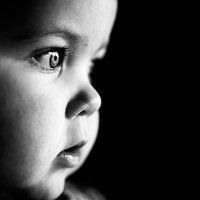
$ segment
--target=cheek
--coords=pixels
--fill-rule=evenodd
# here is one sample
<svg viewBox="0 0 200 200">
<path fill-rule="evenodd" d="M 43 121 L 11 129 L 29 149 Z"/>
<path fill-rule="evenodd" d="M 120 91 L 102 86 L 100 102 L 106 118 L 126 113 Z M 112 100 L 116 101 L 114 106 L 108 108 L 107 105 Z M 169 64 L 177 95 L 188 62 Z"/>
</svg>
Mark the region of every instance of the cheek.
<svg viewBox="0 0 200 200">
<path fill-rule="evenodd" d="M 66 148 L 67 143 L 72 137 L 72 132 L 68 131 L 68 127 L 77 128 L 74 124 L 80 122 L 80 126 L 84 126 L 85 132 L 87 135 L 88 143 L 85 147 L 83 159 L 83 163 L 90 151 L 96 139 L 99 121 L 98 111 L 89 117 L 80 118 L 84 121 L 76 121 L 67 122 L 65 116 L 65 111 L 69 96 L 69 88 L 65 88 L 62 84 L 58 85 L 47 81 L 42 81 L 44 76 L 34 75 L 34 73 L 27 73 L 9 68 L 5 71 L 1 71 L 1 65 L 0 67 L 0 176 L 2 180 L 15 184 L 24 186 L 28 183 L 30 185 L 46 179 L 51 173 L 52 162 L 60 151 Z M 69 171 L 65 171 L 68 175 Z"/>
<path fill-rule="evenodd" d="M 56 100 L 54 100 L 47 95 L 43 94 L 38 94 L 37 89 L 32 84 L 28 84 L 22 81 L 16 81 L 11 75 L 8 79 L 6 76 L 0 78 L 0 163 L 1 161 L 0 172 L 5 176 L 11 174 L 17 179 L 21 179 L 25 180 L 36 175 L 37 177 L 42 176 L 47 172 L 56 153 L 57 153 L 59 146 L 58 146 L 61 135 L 55 133 L 61 133 L 62 123 L 61 115 L 55 108 Z"/>
</svg>

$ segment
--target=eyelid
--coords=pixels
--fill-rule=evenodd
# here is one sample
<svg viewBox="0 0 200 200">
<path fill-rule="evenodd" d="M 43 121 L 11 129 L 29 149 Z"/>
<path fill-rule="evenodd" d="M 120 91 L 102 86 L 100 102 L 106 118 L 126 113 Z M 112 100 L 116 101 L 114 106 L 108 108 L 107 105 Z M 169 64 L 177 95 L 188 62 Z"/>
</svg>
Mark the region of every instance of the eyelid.
<svg viewBox="0 0 200 200">
<path fill-rule="evenodd" d="M 70 46 L 66 46 L 62 47 L 49 47 L 41 49 L 37 49 L 32 52 L 28 57 L 29 62 L 34 65 L 39 67 L 37 68 L 40 69 L 41 72 L 48 73 L 52 73 L 58 71 L 58 69 L 63 67 L 65 60 L 66 56 L 68 56 L 70 50 Z M 39 60 L 38 62 L 37 59 L 39 59 L 46 55 L 47 55 L 54 52 L 57 52 L 60 56 L 59 58 L 60 60 L 57 67 L 53 68 L 52 69 L 47 66 L 41 64 Z"/>
<path fill-rule="evenodd" d="M 63 47 L 49 47 L 41 49 L 34 50 L 28 57 L 27 55 L 28 60 L 32 63 L 35 63 L 36 65 L 36 62 L 32 62 L 37 58 L 48 54 L 51 52 L 57 52 L 61 54 L 62 58 L 62 63 L 63 61 L 65 58 L 65 57 L 69 55 L 70 51 L 70 46 L 65 46 Z"/>
<path fill-rule="evenodd" d="M 39 56 L 44 55 L 50 53 L 48 52 L 62 51 L 66 54 L 70 52 L 70 46 L 66 46 L 62 47 L 49 47 L 41 49 L 34 50 L 30 55 L 30 57 L 33 57 L 38 55 Z"/>
<path fill-rule="evenodd" d="M 31 53 L 31 57 L 38 55 L 46 54 L 51 51 L 54 51 L 50 49 L 53 49 L 51 48 L 46 48 L 42 49 L 39 49 L 35 50 Z"/>
</svg>

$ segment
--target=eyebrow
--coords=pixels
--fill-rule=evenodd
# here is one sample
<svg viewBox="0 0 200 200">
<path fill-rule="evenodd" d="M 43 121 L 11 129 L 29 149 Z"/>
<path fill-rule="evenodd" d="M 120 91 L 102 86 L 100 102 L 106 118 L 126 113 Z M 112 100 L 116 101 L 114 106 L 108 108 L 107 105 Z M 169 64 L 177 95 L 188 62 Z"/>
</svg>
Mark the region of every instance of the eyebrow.
<svg viewBox="0 0 200 200">
<path fill-rule="evenodd" d="M 22 42 L 33 42 L 43 37 L 53 35 L 58 36 L 62 38 L 67 41 L 69 41 L 72 46 L 76 47 L 80 45 L 82 45 L 85 47 L 87 47 L 89 43 L 89 38 L 87 35 L 81 34 L 69 28 L 65 27 L 56 27 L 52 26 L 49 30 L 42 30 L 34 28 L 33 27 L 28 29 L 22 34 L 14 37 L 14 39 L 15 39 Z M 99 48 L 96 51 L 96 53 L 102 50 L 107 50 L 108 42 L 108 40 L 104 41 L 103 41 Z"/>
<path fill-rule="evenodd" d="M 35 27 L 30 27 L 24 31 L 19 35 L 13 37 L 13 39 L 14 39 L 21 42 L 33 42 L 43 37 L 53 35 L 62 37 L 65 40 L 70 42 L 74 44 L 78 44 L 81 43 L 87 46 L 89 41 L 89 39 L 86 35 L 82 35 L 76 32 L 71 30 L 68 28 L 64 28 L 56 27 L 52 26 L 49 30 L 47 29 L 39 29 Z"/>
</svg>

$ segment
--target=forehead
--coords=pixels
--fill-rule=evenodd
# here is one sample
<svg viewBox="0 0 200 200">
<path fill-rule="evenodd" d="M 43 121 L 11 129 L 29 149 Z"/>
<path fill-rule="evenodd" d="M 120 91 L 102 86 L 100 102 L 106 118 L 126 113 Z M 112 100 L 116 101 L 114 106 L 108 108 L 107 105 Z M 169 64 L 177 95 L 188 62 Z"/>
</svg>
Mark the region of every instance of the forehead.
<svg viewBox="0 0 200 200">
<path fill-rule="evenodd" d="M 112 0 L 41 0 L 19 0 L 12 3 L 8 1 L 6 1 L 10 3 L 4 3 L 4 8 L 0 15 L 0 21 L 2 25 L 1 34 L 13 36 L 21 36 L 28 33 L 36 31 L 38 32 L 42 32 L 50 30 L 55 27 L 60 27 L 70 29 L 81 34 L 88 35 L 91 39 L 95 36 L 102 37 L 109 37 L 109 33 L 113 23 L 115 17 L 116 7 L 116 1 Z"/>
</svg>

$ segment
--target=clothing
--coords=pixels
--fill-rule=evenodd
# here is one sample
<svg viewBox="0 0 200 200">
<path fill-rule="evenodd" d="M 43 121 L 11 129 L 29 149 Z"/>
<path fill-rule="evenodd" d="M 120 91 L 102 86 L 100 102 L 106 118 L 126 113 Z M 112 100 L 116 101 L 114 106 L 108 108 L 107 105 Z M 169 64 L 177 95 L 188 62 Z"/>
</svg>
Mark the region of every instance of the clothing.
<svg viewBox="0 0 200 200">
<path fill-rule="evenodd" d="M 81 188 L 81 189 L 74 185 L 67 183 L 65 189 L 63 193 L 57 200 L 105 200 L 105 199 L 99 192 L 92 188 Z"/>
</svg>

